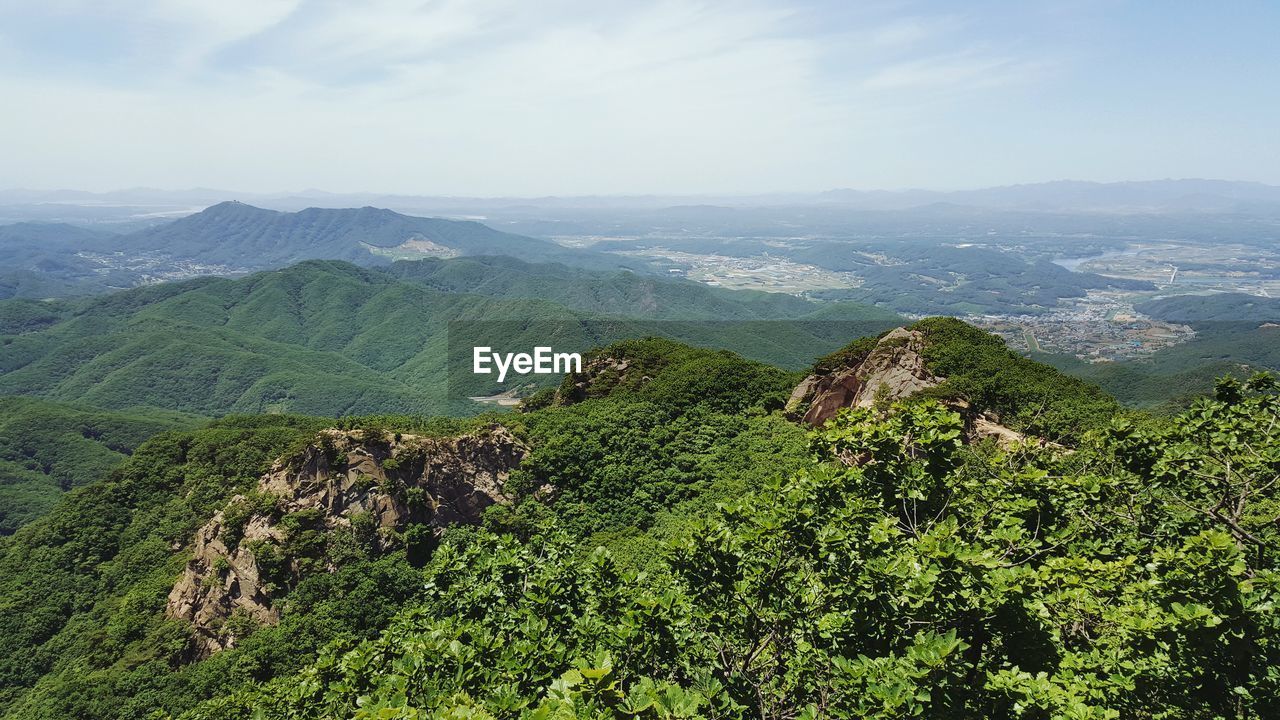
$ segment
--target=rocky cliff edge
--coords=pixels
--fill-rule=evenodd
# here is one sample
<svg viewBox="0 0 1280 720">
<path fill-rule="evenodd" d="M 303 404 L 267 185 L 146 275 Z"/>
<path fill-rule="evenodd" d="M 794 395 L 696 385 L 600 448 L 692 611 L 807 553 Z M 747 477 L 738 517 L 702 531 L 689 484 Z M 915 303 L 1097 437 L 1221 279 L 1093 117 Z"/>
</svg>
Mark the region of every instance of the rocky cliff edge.
<svg viewBox="0 0 1280 720">
<path fill-rule="evenodd" d="M 794 389 L 786 405 L 786 413 L 813 427 L 822 426 L 842 409 L 853 407 L 870 408 L 906 399 L 923 391 L 940 386 L 946 379 L 930 373 L 925 360 L 925 336 L 920 331 L 899 327 L 883 335 L 865 355 L 851 358 L 845 363 L 811 373 Z M 962 397 L 943 399 L 965 419 L 967 440 L 974 441 L 991 438 L 1004 447 L 1029 440 L 1026 436 L 1001 424 L 994 414 L 973 408 Z"/>
<path fill-rule="evenodd" d="M 166 615 L 192 623 L 194 657 L 203 657 L 236 644 L 241 625 L 271 624 L 280 619 L 276 599 L 315 566 L 283 549 L 301 526 L 326 538 L 359 525 L 380 550 L 392 549 L 399 540 L 396 532 L 415 522 L 438 529 L 452 524 L 477 522 L 485 507 L 507 501 L 502 489 L 508 476 L 526 454 L 527 448 L 504 428 L 495 426 L 455 438 L 442 439 L 362 431 L 327 430 L 300 453 L 277 461 L 251 494 L 236 496 L 195 534 L 191 547 L 191 558 L 169 594 Z"/>
</svg>

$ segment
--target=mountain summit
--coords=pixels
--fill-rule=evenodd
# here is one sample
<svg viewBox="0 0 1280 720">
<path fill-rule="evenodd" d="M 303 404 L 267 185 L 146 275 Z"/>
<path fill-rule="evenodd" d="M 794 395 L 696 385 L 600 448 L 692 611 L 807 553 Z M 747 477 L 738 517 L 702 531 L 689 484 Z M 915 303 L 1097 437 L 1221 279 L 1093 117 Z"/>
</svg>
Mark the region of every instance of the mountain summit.
<svg viewBox="0 0 1280 720">
<path fill-rule="evenodd" d="M 226 201 L 176 221 L 125 236 L 121 243 L 132 249 L 163 254 L 200 263 L 228 266 L 239 269 L 266 269 L 309 259 L 338 259 L 367 264 L 398 259 L 468 255 L 507 255 L 530 261 L 554 260 L 574 264 L 578 258 L 599 259 L 590 253 L 568 251 L 553 243 L 499 231 L 477 222 L 407 216 L 389 210 L 370 207 L 343 209 L 311 208 L 291 213 L 264 209 L 236 201 Z"/>
</svg>

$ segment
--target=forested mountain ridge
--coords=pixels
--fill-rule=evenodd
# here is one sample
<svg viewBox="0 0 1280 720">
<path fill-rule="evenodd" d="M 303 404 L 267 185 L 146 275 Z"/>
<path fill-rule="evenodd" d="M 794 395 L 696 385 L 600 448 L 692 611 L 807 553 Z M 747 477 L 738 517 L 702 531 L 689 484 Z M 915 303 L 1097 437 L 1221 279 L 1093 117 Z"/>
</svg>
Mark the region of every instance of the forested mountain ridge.
<svg viewBox="0 0 1280 720">
<path fill-rule="evenodd" d="M 54 403 L 34 398 L 0 397 L 0 536 L 11 533 L 23 524 L 47 512 L 64 491 L 102 477 L 145 440 L 163 430 L 197 426 L 201 419 L 179 413 L 148 409 L 144 411 L 110 412 Z"/>
<path fill-rule="evenodd" d="M 195 432 L 164 433 L 145 444 L 108 478 L 73 492 L 50 514 L 0 544 L 0 707 L 13 717 L 52 716 L 138 717 L 160 708 L 177 708 L 255 677 L 269 677 L 298 668 L 326 642 L 368 636 L 422 589 L 414 567 L 422 560 L 409 551 L 431 537 L 407 527 L 403 537 L 381 532 L 355 511 L 346 530 L 316 534 L 315 517 L 293 512 L 276 515 L 276 499 L 253 490 L 275 459 L 292 457 L 321 440 L 332 420 L 277 416 L 227 418 Z M 673 505 L 701 496 L 711 485 L 751 483 L 786 460 L 775 451 L 803 451 L 788 425 L 773 417 L 699 412 L 685 417 L 685 408 L 627 402 L 606 402 L 506 419 L 513 431 L 536 449 L 510 484 L 510 493 L 532 501 L 522 509 L 488 519 L 514 529 L 538 524 L 532 495 L 554 474 L 567 521 L 586 534 L 599 529 L 630 534 L 660 522 Z M 255 552 L 265 568 L 269 557 L 305 561 L 300 583 L 289 586 L 279 625 L 260 628 L 235 616 L 232 625 L 246 635 L 234 648 L 187 666 L 189 628 L 164 614 L 165 601 L 183 567 L 193 533 L 220 509 L 229 527 L 244 527 L 256 517 L 275 516 L 285 530 L 281 554 Z M 493 420 L 428 420 L 402 416 L 345 420 L 358 434 L 456 437 Z M 355 492 L 374 493 L 400 470 L 379 456 L 379 471 L 363 468 Z M 728 368 L 763 367 L 720 352 L 687 348 L 688 356 Z M 772 368 L 769 372 L 781 391 L 792 376 Z M 585 457 L 615 455 L 610 464 L 582 464 Z M 740 392 L 733 407 L 754 406 L 755 399 Z"/>
<path fill-rule="evenodd" d="M 1124 412 L 1116 400 L 1092 385 L 1014 353 L 999 338 L 952 318 L 934 317 L 875 336 L 863 337 L 816 361 L 805 379 L 795 388 L 785 405 L 789 416 L 819 427 L 847 407 L 878 408 L 897 401 L 912 402 L 927 398 L 939 400 L 963 416 L 969 436 L 995 436 L 1000 440 L 1032 439 L 1075 446 L 1088 433 Z"/>
<path fill-rule="evenodd" d="M 97 298 L 38 303 L 25 300 L 0 301 L 0 394 L 32 395 L 114 409 L 144 405 L 211 415 L 238 412 L 288 411 L 331 416 L 380 412 L 446 413 L 460 410 L 445 393 L 449 325 L 512 321 L 518 329 L 510 341 L 526 340 L 526 350 L 539 343 L 548 327 L 563 328 L 565 343 L 584 345 L 628 335 L 672 333 L 703 344 L 716 343 L 777 362 L 800 364 L 811 356 L 812 348 L 834 347 L 851 327 L 884 328 L 896 319 L 884 311 L 849 303 L 827 308 L 795 298 L 750 292 L 718 291 L 689 282 L 616 273 L 573 271 L 561 266 L 485 260 L 480 267 L 508 268 L 500 273 L 469 273 L 470 258 L 430 263 L 431 272 L 418 273 L 413 262 L 401 262 L 391 272 L 334 261 L 316 261 L 236 279 L 205 278 L 133 289 Z M 812 325 L 802 322 L 735 326 L 701 321 L 804 319 L 817 316 Z M 428 280 L 459 270 L 445 292 L 431 287 Z M 591 324 L 598 317 L 614 318 L 605 331 Z M 647 325 L 645 321 L 687 320 L 685 325 Z M 552 301 L 581 303 L 574 310 Z M 508 278 L 496 289 L 495 276 Z"/>
<path fill-rule="evenodd" d="M 186 217 L 121 237 L 122 248 L 153 251 L 194 261 L 252 270 L 288 265 L 309 259 L 343 260 L 365 264 L 385 262 L 399 254 L 410 257 L 476 255 L 507 255 L 534 262 L 566 261 L 615 267 L 624 263 L 622 258 L 608 259 L 590 252 L 565 249 L 551 242 L 502 232 L 475 221 L 415 217 L 373 207 L 345 209 L 310 208 L 293 213 L 268 210 L 229 200 Z"/>
<path fill-rule="evenodd" d="M 85 252 L 109 253 L 119 236 L 62 223 L 22 222 L 8 225 L 0 225 L 0 299 L 15 297 L 53 297 L 73 295 L 89 292 L 102 292 L 131 282 L 131 276 L 126 272 L 105 273 L 77 254 Z"/>
<path fill-rule="evenodd" d="M 665 278 L 625 271 L 606 272 L 561 264 L 529 263 L 515 258 L 499 256 L 476 256 L 449 260 L 431 259 L 395 263 L 383 270 L 397 278 L 446 292 L 465 292 L 505 298 L 535 298 L 547 300 L 584 312 L 647 317 L 666 320 L 739 320 L 872 318 L 891 322 L 898 317 L 891 312 L 851 303 L 815 303 L 793 295 L 749 290 L 727 290 L 680 278 Z"/>
<path fill-rule="evenodd" d="M 391 417 L 348 419 L 334 436 L 331 421 L 283 416 L 226 419 L 201 430 L 164 434 L 143 445 L 110 477 L 69 494 L 53 512 L 0 542 L 0 702 L 5 717 L 504 717 L 725 718 L 734 717 L 1266 717 L 1277 708 L 1280 625 L 1273 611 L 1277 564 L 1272 552 L 1280 508 L 1268 479 L 1280 471 L 1276 385 L 1266 376 L 1221 384 L 1218 395 L 1172 421 L 1124 415 L 1095 390 L 1007 352 L 998 340 L 950 319 L 915 324 L 929 372 L 947 381 L 899 402 L 847 409 L 811 432 L 784 418 L 781 408 L 801 377 L 726 353 L 656 339 L 628 341 L 592 352 L 585 371 L 519 414 L 460 421 Z M 496 423 L 528 450 L 478 524 L 424 532 L 368 514 L 385 497 L 412 497 L 420 481 L 395 448 L 413 437 L 463 437 Z M 235 646 L 190 663 L 191 626 L 164 613 L 197 529 L 217 513 L 253 538 L 235 562 L 280 579 L 277 621 L 231 613 L 226 622 Z M 335 489 L 376 503 L 333 506 L 346 523 L 291 507 L 262 481 L 276 457 L 345 463 Z M 1029 431 L 1038 424 L 1071 445 L 966 443 L 964 418 L 936 398 L 995 413 Z M 886 338 L 859 341 L 817 362 L 814 371 L 847 369 Z"/>
<path fill-rule="evenodd" d="M 1073 453 L 1023 447 L 1011 453 L 961 445 L 961 419 L 935 403 L 918 403 L 883 415 L 865 409 L 841 415 L 812 436 L 815 456 L 801 471 L 732 502 L 669 544 L 640 575 L 603 547 L 588 554 L 553 526 L 525 541 L 487 531 L 448 535 L 425 569 L 428 591 L 374 640 L 329 648 L 304 672 L 206 703 L 185 718 L 233 718 L 252 711 L 265 718 L 353 717 L 780 718 L 1020 717 L 1123 718 L 1270 717 L 1280 706 L 1280 688 L 1274 672 L 1280 638 L 1276 614 L 1275 495 L 1253 483 L 1274 476 L 1280 457 L 1245 450 L 1275 444 L 1278 406 L 1273 383 L 1259 379 L 1260 394 L 1230 393 L 1154 430 L 1117 423 Z M 1224 491 L 1238 505 L 1226 512 L 1214 503 Z M 1208 435 L 1233 443 L 1226 455 Z"/>
<path fill-rule="evenodd" d="M 232 275 L 281 267 L 312 259 L 343 260 L 363 265 L 384 265 L 394 260 L 503 254 L 530 262 L 559 262 L 598 269 L 647 268 L 647 263 L 620 256 L 563 247 L 549 241 L 503 232 L 474 221 L 409 216 L 373 207 L 342 209 L 309 208 L 292 213 L 269 210 L 228 200 L 181 218 L 130 232 L 113 233 L 64 224 L 24 222 L 0 227 L 0 297 L 47 298 L 98 294 L 149 283 L 207 275 Z"/>
<path fill-rule="evenodd" d="M 1273 323 L 1280 322 L 1280 299 L 1237 293 L 1217 293 L 1208 295 L 1178 295 L 1146 301 L 1134 308 L 1147 315 L 1172 322 L 1199 324 L 1215 322 L 1236 323 Z"/>
<path fill-rule="evenodd" d="M 570 350 L 629 336 L 669 335 L 700 344 L 726 347 L 798 369 L 816 352 L 834 348 L 851 334 L 877 331 L 898 321 L 888 312 L 852 304 L 816 304 L 791 296 L 710 288 L 693 282 L 618 271 L 597 271 L 504 258 L 483 257 L 399 262 L 379 269 L 335 261 L 314 261 L 236 279 L 206 278 L 147 286 L 97 297 L 54 301 L 0 300 L 0 395 L 34 397 L 129 422 L 152 416 L 151 434 L 168 425 L 175 412 L 217 417 L 229 413 L 293 412 L 325 416 L 378 413 L 473 414 L 483 408 L 465 398 L 505 390 L 489 378 L 461 373 L 470 357 L 450 356 L 450 333 L 468 328 L 479 346 L 504 341 L 523 351 L 552 340 Z M 104 467 L 76 461 L 56 481 L 46 482 L 52 457 L 81 455 L 82 438 L 61 442 L 24 424 L 25 446 L 41 449 L 0 455 L 0 461 L 11 461 L 0 494 L 11 502 L 0 514 L 0 531 L 7 532 L 45 510 L 64 488 L 85 483 Z M 41 414 L 51 431 L 65 424 Z"/>
</svg>

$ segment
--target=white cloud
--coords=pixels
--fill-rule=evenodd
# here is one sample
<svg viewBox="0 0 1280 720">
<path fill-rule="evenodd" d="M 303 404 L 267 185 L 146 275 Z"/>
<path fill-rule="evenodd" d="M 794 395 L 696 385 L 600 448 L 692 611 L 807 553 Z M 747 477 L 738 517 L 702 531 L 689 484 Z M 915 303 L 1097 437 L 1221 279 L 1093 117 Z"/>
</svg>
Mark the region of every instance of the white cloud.
<svg viewBox="0 0 1280 720">
<path fill-rule="evenodd" d="M 869 15 L 838 31 L 822 27 L 819 11 L 786 3 L 715 0 L 666 0 L 659 3 L 491 0 L 242 0 L 97 3 L 56 0 L 41 16 L 97 12 L 126 37 L 131 73 L 96 75 L 92 56 L 84 58 L 85 73 L 71 77 L 0 70 L 0 92 L 28 113 L 0 115 L 0 136 L 14 145 L 0 173 L 0 184 L 42 186 L 206 185 L 261 190 L 310 187 L 466 194 L 512 194 L 810 189 L 847 184 L 849 176 L 870 177 L 883 158 L 885 141 L 916 127 L 915 104 L 944 90 L 954 97 L 1026 76 L 1034 64 L 1011 53 L 988 51 L 960 33 L 967 24 L 951 14 Z M 0 0 L 0 23 L 31 18 Z"/>
<path fill-rule="evenodd" d="M 206 35 L 215 42 L 225 42 L 261 32 L 279 23 L 300 7 L 302 0 L 165 0 L 161 2 L 131 2 L 119 3 L 125 8 L 133 8 L 139 17 L 153 20 Z M 92 3 L 97 7 L 102 7 L 101 3 Z"/>
<path fill-rule="evenodd" d="M 873 28 L 866 34 L 868 43 L 874 48 L 910 48 L 956 31 L 962 26 L 961 19 L 948 14 L 935 17 L 906 17 L 894 20 Z"/>
<path fill-rule="evenodd" d="M 864 87 L 875 90 L 908 90 L 957 91 L 994 86 L 1026 78 L 1038 66 L 1033 63 L 1024 63 L 1012 58 L 959 53 L 920 58 L 880 68 L 864 81 Z"/>
</svg>

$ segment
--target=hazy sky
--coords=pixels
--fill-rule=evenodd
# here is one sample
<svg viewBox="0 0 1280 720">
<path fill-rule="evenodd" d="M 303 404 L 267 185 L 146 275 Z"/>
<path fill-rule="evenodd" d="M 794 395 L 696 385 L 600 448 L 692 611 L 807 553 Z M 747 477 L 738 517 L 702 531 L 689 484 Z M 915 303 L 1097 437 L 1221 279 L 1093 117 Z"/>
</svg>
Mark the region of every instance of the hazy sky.
<svg viewBox="0 0 1280 720">
<path fill-rule="evenodd" d="M 1280 182 L 1280 2 L 1239 0 L 928 2 L 692 0 L 0 0 L 0 186 L 41 188 L 218 187 L 250 191 L 305 189 L 472 195 L 809 191 L 835 187 L 952 189 L 1066 178 L 1099 180 L 1205 177 Z"/>
</svg>

